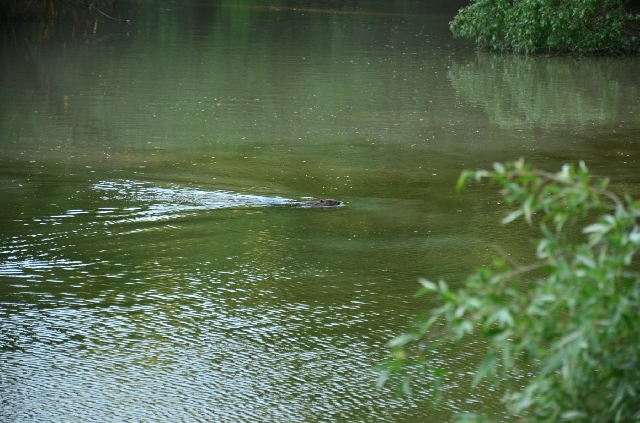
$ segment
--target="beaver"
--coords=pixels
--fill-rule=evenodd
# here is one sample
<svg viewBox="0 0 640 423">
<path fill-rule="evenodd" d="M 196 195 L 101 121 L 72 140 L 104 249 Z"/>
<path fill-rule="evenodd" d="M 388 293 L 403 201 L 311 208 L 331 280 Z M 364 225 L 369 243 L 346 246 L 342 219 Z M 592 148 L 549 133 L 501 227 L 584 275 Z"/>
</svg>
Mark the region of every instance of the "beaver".
<svg viewBox="0 0 640 423">
<path fill-rule="evenodd" d="M 312 201 L 305 201 L 301 203 L 302 205 L 310 207 L 335 207 L 339 206 L 343 203 L 342 202 L 337 200 L 331 199 L 320 199 L 322 200 Z"/>
<path fill-rule="evenodd" d="M 173 186 L 166 188 L 155 186 L 149 183 L 138 181 L 102 181 L 92 186 L 94 189 L 111 195 L 102 198 L 117 200 L 128 199 L 138 202 L 142 201 L 148 204 L 149 211 L 139 212 L 145 214 L 149 213 L 149 218 L 166 215 L 168 219 L 175 212 L 184 212 L 192 210 L 209 210 L 227 208 L 252 207 L 285 206 L 308 208 L 320 208 L 326 210 L 336 209 L 344 204 L 341 200 L 330 199 L 308 200 L 312 197 L 304 197 L 300 200 L 278 197 L 269 197 L 257 195 L 243 194 L 221 190 L 207 190 L 184 188 Z"/>
</svg>

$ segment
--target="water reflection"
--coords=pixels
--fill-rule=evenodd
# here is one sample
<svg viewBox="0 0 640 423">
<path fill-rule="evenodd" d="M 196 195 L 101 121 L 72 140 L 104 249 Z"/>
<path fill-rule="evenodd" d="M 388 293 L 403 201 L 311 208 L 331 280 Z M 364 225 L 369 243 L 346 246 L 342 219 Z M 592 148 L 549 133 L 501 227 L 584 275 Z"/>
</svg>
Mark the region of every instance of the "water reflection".
<svg viewBox="0 0 640 423">
<path fill-rule="evenodd" d="M 533 126 L 546 128 L 551 126 L 580 127 L 593 124 L 600 125 L 618 121 L 637 121 L 640 114 L 640 105 L 637 100 L 640 93 L 636 84 L 630 84 L 626 75 L 636 59 L 587 58 L 577 59 L 562 57 L 546 58 L 479 53 L 473 61 L 455 63 L 447 75 L 456 91 L 468 101 L 481 105 L 490 117 L 500 126 L 506 128 Z"/>
<path fill-rule="evenodd" d="M 369 414 L 390 418 L 406 406 L 417 407 L 412 401 L 393 401 L 372 389 L 374 378 L 370 371 L 372 347 L 391 334 L 370 332 L 369 320 L 378 313 L 370 307 L 373 292 L 357 284 L 341 287 L 331 283 L 331 300 L 313 301 L 303 294 L 298 299 L 290 294 L 292 279 L 307 286 L 299 290 L 316 291 L 312 275 L 304 275 L 296 262 L 282 258 L 282 248 L 265 229 L 254 238 L 231 239 L 239 228 L 232 227 L 219 243 L 209 232 L 199 241 L 186 242 L 194 232 L 187 230 L 168 251 L 157 247 L 165 240 L 144 238 L 112 240 L 100 230 L 72 235 L 82 229 L 81 223 L 93 223 L 97 216 L 85 215 L 79 220 L 65 220 L 66 230 L 55 229 L 58 239 L 50 245 L 64 245 L 67 255 L 74 255 L 69 247 L 85 238 L 82 248 L 95 259 L 92 263 L 60 260 L 21 260 L 6 256 L 6 248 L 0 251 L 11 265 L 4 267 L 0 332 L 3 375 L 0 385 L 5 403 L 0 411 L 3 421 L 47 420 L 52 414 L 62 420 L 104 421 L 106 415 L 135 420 L 197 419 L 274 421 L 351 420 Z M 40 240 L 51 236 L 43 232 L 37 238 L 25 242 L 17 256 L 44 254 L 49 247 Z M 228 243 L 247 244 L 239 256 L 223 249 Z M 104 208 L 108 215 L 123 208 Z M 20 284 L 6 283 L 18 275 Z M 253 227 L 252 221 L 246 221 L 238 225 Z M 348 297 L 335 295 L 340 288 Z"/>
</svg>

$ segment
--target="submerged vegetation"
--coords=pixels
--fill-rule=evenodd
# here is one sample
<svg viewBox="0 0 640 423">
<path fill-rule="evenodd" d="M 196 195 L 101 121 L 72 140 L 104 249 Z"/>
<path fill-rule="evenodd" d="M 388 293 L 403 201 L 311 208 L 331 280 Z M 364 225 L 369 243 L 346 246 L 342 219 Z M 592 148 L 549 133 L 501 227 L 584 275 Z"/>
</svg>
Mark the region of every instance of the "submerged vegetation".
<svg viewBox="0 0 640 423">
<path fill-rule="evenodd" d="M 454 35 L 474 38 L 480 47 L 492 50 L 532 54 L 551 52 L 583 54 L 612 53 L 617 54 L 640 54 L 640 3 L 636 0 L 568 0 L 564 1 L 546 0 L 472 0 L 471 4 L 460 11 L 450 26 Z"/>
<path fill-rule="evenodd" d="M 640 203 L 628 197 L 621 199 L 607 189 L 608 180 L 593 180 L 583 162 L 577 167 L 566 165 L 556 174 L 534 170 L 521 161 L 506 165 L 496 164 L 493 171 L 463 172 L 458 183 L 459 189 L 472 180 L 488 179 L 501 185 L 505 202 L 518 206 L 502 220 L 505 224 L 523 218 L 529 224 L 538 222 L 541 235 L 536 248 L 536 260 L 527 264 L 517 263 L 506 253 L 490 267 L 482 268 L 469 277 L 462 289 L 454 290 L 443 279 L 436 283 L 423 279 L 420 294 L 437 296 L 439 306 L 415 321 L 408 332 L 391 340 L 392 358 L 383 368 L 381 383 L 391 376 L 404 376 L 404 389 L 409 389 L 407 368 L 417 366 L 427 372 L 427 379 L 433 380 L 433 392 L 438 394 L 440 380 L 446 371 L 438 365 L 439 350 L 453 347 L 464 348 L 465 343 L 481 338 L 487 349 L 473 379 L 474 386 L 485 379 L 504 390 L 503 400 L 509 414 L 527 422 L 573 421 L 578 422 L 627 422 L 640 421 L 640 274 L 631 262 L 640 247 Z M 464 414 L 458 418 L 470 421 L 490 421 L 487 416 Z M 585 238 L 579 243 L 579 228 Z"/>
</svg>

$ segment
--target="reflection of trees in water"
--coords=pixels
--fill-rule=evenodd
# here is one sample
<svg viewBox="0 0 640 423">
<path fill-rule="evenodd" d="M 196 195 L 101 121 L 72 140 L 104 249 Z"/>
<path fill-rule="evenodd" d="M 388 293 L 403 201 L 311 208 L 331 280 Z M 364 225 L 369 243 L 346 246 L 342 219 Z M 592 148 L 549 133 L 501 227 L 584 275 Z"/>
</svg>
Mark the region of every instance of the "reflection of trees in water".
<svg viewBox="0 0 640 423">
<path fill-rule="evenodd" d="M 285 11 L 302 13 L 357 14 L 367 14 L 391 17 L 395 15 L 409 17 L 427 13 L 444 14 L 452 18 L 458 10 L 468 4 L 468 0 L 436 0 L 428 2 L 416 2 L 377 0 L 261 0 L 233 0 L 202 2 L 196 1 L 184 2 L 166 1 L 162 2 L 152 1 L 117 0 L 112 2 L 108 0 L 44 0 L 40 1 L 28 0 L 2 0 L 0 4 L 0 19 L 12 21 L 21 20 L 31 20 L 52 22 L 60 18 L 73 17 L 76 21 L 89 18 L 108 19 L 129 23 L 139 8 L 155 3 L 160 3 L 162 10 L 173 12 L 180 10 L 180 14 L 188 16 L 196 24 L 201 21 L 212 21 L 211 6 L 244 10 L 249 14 L 253 11 Z"/>
<path fill-rule="evenodd" d="M 126 0 L 120 1 L 94 0 L 90 1 L 78 0 L 44 0 L 40 1 L 28 0 L 5 0 L 0 3 L 0 19 L 10 23 L 19 21 L 30 20 L 43 22 L 45 27 L 49 28 L 58 20 L 73 19 L 76 23 L 98 17 L 109 19 L 123 23 L 129 23 L 132 10 L 138 7 L 137 3 Z"/>
<path fill-rule="evenodd" d="M 132 27 L 93 17 L 95 24 L 75 28 L 78 34 L 88 34 L 71 40 L 61 26 L 57 26 L 53 37 L 47 42 L 26 27 L 14 43 L 0 39 L 0 84 L 12 88 L 0 92 L 1 103 L 13 105 L 12 114 L 0 116 L 0 133 L 7 139 L 27 138 L 26 133 L 53 150 L 71 148 L 90 154 L 89 149 L 103 155 L 109 143 L 136 145 L 140 141 L 161 140 L 166 145 L 193 141 L 198 146 L 209 143 L 264 139 L 332 139 L 336 137 L 385 137 L 410 138 L 399 131 L 412 127 L 400 125 L 403 116 L 420 125 L 415 110 L 427 111 L 430 103 L 425 86 L 431 84 L 419 58 L 440 56 L 439 43 L 432 40 L 450 36 L 445 20 L 403 20 L 337 15 L 263 11 L 247 7 L 216 7 L 208 3 L 158 3 L 140 2 L 140 19 L 132 21 Z M 319 1 L 307 6 L 319 7 Z"/>
<path fill-rule="evenodd" d="M 499 125 L 507 127 L 529 123 L 543 126 L 558 125 L 585 125 L 591 123 L 605 123 L 618 120 L 619 106 L 637 106 L 638 91 L 636 86 L 625 83 L 625 72 L 629 72 L 633 65 L 616 59 L 585 59 L 577 62 L 569 58 L 530 58 L 519 56 L 499 56 L 479 53 L 474 62 L 454 65 L 448 75 L 454 88 L 472 102 L 482 105 L 485 110 Z"/>
</svg>

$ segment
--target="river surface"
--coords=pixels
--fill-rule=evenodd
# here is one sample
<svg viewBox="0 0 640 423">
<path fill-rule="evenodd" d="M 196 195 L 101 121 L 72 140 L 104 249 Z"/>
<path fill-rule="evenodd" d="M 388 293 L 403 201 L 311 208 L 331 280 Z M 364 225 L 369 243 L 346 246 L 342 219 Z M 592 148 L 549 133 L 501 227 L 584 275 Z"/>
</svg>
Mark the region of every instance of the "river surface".
<svg viewBox="0 0 640 423">
<path fill-rule="evenodd" d="M 393 2 L 242 2 L 117 2 L 118 10 L 104 10 L 131 20 L 131 26 L 86 13 L 76 26 L 62 11 L 55 22 L 2 29 L 0 62 L 0 422 L 210 421 L 445 422 L 456 411 L 500 410 L 499 392 L 469 387 L 482 346 L 473 342 L 461 349 L 442 352 L 441 363 L 453 369 L 446 379 L 444 401 L 435 407 L 428 404 L 429 383 L 418 382 L 411 397 L 395 398 L 393 388 L 377 389 L 374 367 L 386 357 L 385 341 L 402 332 L 411 317 L 434 304 L 413 298 L 419 275 L 460 285 L 467 274 L 496 257 L 495 244 L 523 263 L 531 259 L 533 230 L 518 222 L 502 228 L 498 220 L 508 212 L 495 187 L 475 186 L 458 195 L 453 188 L 460 172 L 522 157 L 547 171 L 583 159 L 596 175 L 610 176 L 614 189 L 640 196 L 640 61 L 636 58 L 513 57 L 477 52 L 471 41 L 452 39 L 447 25 L 462 4 Z M 293 202 L 333 197 L 345 203 L 336 209 L 294 207 Z"/>
</svg>

